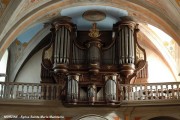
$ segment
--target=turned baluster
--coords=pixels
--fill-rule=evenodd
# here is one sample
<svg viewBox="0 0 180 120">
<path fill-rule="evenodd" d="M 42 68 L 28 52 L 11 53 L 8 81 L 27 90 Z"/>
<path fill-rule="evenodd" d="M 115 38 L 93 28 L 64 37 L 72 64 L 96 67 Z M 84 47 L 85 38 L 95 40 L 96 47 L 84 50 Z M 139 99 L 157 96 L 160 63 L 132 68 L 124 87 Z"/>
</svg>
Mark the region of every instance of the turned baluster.
<svg viewBox="0 0 180 120">
<path fill-rule="evenodd" d="M 55 99 L 58 100 L 59 98 L 59 85 L 56 85 L 56 86 Z"/>
<path fill-rule="evenodd" d="M 163 85 L 161 83 L 161 99 L 164 99 L 163 89 Z"/>
<path fill-rule="evenodd" d="M 27 99 L 30 99 L 29 93 L 30 95 L 29 89 L 29 85 L 27 85 L 27 89 L 26 96 Z"/>
<path fill-rule="evenodd" d="M 159 98 L 158 91 L 158 85 L 156 85 L 155 88 L 156 92 L 155 99 L 158 99 Z"/>
<path fill-rule="evenodd" d="M 53 100 L 54 98 L 54 90 L 53 92 L 54 88 L 54 85 L 51 85 L 50 88 L 51 93 L 50 96 L 50 100 Z"/>
<path fill-rule="evenodd" d="M 176 84 L 177 86 L 177 99 L 180 99 L 180 84 Z"/>
<path fill-rule="evenodd" d="M 172 88 L 171 91 L 171 98 L 174 99 L 175 98 L 174 93 L 174 85 L 172 83 L 171 88 Z"/>
<path fill-rule="evenodd" d="M 152 85 L 150 85 L 150 98 L 152 101 L 153 97 L 153 92 Z"/>
<path fill-rule="evenodd" d="M 4 96 L 4 84 L 2 82 L 0 87 L 1 89 L 1 98 L 5 97 Z"/>
<path fill-rule="evenodd" d="M 142 99 L 143 101 L 143 94 L 142 85 L 140 85 L 140 97 L 139 95 L 141 101 Z"/>
<path fill-rule="evenodd" d="M 128 100 L 128 87 L 130 86 L 126 85 L 125 88 L 125 100 Z"/>
<path fill-rule="evenodd" d="M 26 93 L 27 94 L 24 93 L 24 84 L 22 84 L 21 95 L 22 93 L 21 97 L 22 96 L 24 100 L 24 97 L 25 97 L 27 97 L 28 99 L 28 94 Z M 24 95 L 24 94 L 27 95 L 25 96 Z"/>
<path fill-rule="evenodd" d="M 34 100 L 34 85 L 32 85 L 32 90 L 33 98 Z"/>
<path fill-rule="evenodd" d="M 167 84 L 166 86 L 166 92 L 165 90 L 166 95 L 166 99 L 169 99 L 169 89 Z"/>
<path fill-rule="evenodd" d="M 148 100 L 148 95 L 149 97 L 148 92 L 149 92 L 147 86 L 145 86 L 145 92 L 146 100 Z"/>
<path fill-rule="evenodd" d="M 137 85 L 135 85 L 135 100 L 138 100 L 138 96 L 137 89 Z"/>
<path fill-rule="evenodd" d="M 39 99 L 40 96 L 38 95 L 40 94 L 39 91 L 39 85 L 37 85 L 36 95 L 35 99 Z"/>
<path fill-rule="evenodd" d="M 46 85 L 46 100 L 50 99 L 49 98 L 49 85 Z"/>
<path fill-rule="evenodd" d="M 42 83 L 41 88 L 41 99 L 45 99 L 45 88 L 43 87 L 45 87 Z"/>
</svg>

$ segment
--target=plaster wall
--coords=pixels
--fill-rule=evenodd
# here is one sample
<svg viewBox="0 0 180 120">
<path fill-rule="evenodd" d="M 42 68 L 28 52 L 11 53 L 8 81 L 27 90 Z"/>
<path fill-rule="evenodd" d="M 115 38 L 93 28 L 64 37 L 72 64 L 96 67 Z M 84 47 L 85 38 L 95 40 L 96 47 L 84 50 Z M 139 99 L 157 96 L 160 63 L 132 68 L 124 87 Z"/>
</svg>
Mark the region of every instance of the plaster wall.
<svg viewBox="0 0 180 120">
<path fill-rule="evenodd" d="M 41 68 L 42 54 L 42 50 L 40 50 L 29 59 L 22 68 L 17 76 L 16 81 L 16 82 L 20 82 L 33 83 L 40 83 L 41 79 L 40 76 Z"/>
<path fill-rule="evenodd" d="M 7 49 L 3 56 L 1 60 L 0 58 L 0 73 L 5 74 L 6 74 L 7 67 L 8 55 L 8 51 Z M 5 81 L 5 77 L 3 76 L 4 77 L 0 77 L 0 82 L 4 82 Z"/>
<path fill-rule="evenodd" d="M 144 47 L 146 51 L 148 64 L 148 75 L 149 73 L 148 83 L 164 82 L 176 82 L 175 78 L 172 73 L 171 71 L 165 62 L 166 61 L 162 59 L 155 51 L 151 50 L 151 48 Z"/>
</svg>

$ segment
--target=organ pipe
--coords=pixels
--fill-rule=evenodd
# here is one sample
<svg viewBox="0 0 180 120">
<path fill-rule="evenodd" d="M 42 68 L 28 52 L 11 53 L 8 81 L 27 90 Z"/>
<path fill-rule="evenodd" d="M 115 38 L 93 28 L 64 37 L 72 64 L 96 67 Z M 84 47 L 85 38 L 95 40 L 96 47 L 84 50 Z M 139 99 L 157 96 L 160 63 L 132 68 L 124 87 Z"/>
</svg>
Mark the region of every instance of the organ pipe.
<svg viewBox="0 0 180 120">
<path fill-rule="evenodd" d="M 52 24 L 52 31 L 54 34 L 55 35 L 53 45 L 53 60 L 51 61 L 55 62 L 53 64 L 53 68 L 55 72 L 56 73 L 60 74 L 65 73 L 67 73 L 68 70 L 67 69 L 70 62 L 71 51 L 70 50 L 72 46 L 72 40 L 75 35 L 76 26 L 74 24 L 67 20 L 62 20 L 64 19 L 56 21 Z"/>
<path fill-rule="evenodd" d="M 70 103 L 76 104 L 76 103 L 78 100 L 79 86 L 79 82 L 78 84 L 79 80 L 79 75 L 77 74 L 75 75 L 68 75 L 67 84 L 67 88 L 66 86 L 67 92 L 67 101 Z"/>
<path fill-rule="evenodd" d="M 55 46 L 54 49 L 54 56 L 55 54 L 54 58 L 54 60 L 55 58 L 54 63 L 59 64 L 67 64 L 69 63 L 70 51 L 69 53 L 70 43 L 70 32 L 65 26 L 61 26 L 56 32 L 55 42 L 53 43 L 55 43 L 54 46 Z"/>
<path fill-rule="evenodd" d="M 106 83 L 105 84 L 105 97 L 107 102 L 113 104 L 113 102 L 117 101 L 117 75 L 116 74 L 114 75 L 106 75 L 105 78 Z"/>
<path fill-rule="evenodd" d="M 97 92 L 96 87 L 96 85 L 95 84 L 92 84 L 88 85 L 88 96 L 89 102 L 90 104 L 94 104 L 95 100 L 96 101 L 97 94 L 96 90 Z"/>
<path fill-rule="evenodd" d="M 114 28 L 116 32 L 116 41 L 118 46 L 116 46 L 117 48 L 117 52 L 116 50 L 117 55 L 117 59 L 120 69 L 120 73 L 122 77 L 127 78 L 128 78 L 129 75 L 133 74 L 133 73 L 135 69 L 135 45 L 134 36 L 134 32 L 136 25 L 136 23 L 131 20 L 122 20 L 114 25 Z"/>
<path fill-rule="evenodd" d="M 134 52 L 134 46 L 133 31 L 131 28 L 131 26 L 129 26 L 126 24 L 120 24 L 119 27 L 119 31 L 118 31 L 119 36 L 117 40 L 118 40 L 119 46 L 118 55 L 119 53 L 119 64 L 123 64 L 130 63 L 134 64 L 135 53 Z"/>
</svg>

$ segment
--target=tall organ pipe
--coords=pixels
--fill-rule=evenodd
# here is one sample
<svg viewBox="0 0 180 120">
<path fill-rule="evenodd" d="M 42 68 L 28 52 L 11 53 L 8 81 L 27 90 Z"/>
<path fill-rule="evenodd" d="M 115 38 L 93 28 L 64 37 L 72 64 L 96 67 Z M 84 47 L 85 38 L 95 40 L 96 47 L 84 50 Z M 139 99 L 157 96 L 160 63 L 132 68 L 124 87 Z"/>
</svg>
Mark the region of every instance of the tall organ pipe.
<svg viewBox="0 0 180 120">
<path fill-rule="evenodd" d="M 59 21 L 55 21 L 52 25 L 52 29 L 54 29 L 53 31 L 55 35 L 54 40 L 54 45 L 53 52 L 54 50 L 54 55 L 52 59 L 54 60 L 51 60 L 55 62 L 53 64 L 53 68 L 55 72 L 56 73 L 60 74 L 64 73 L 67 73 L 68 66 L 70 61 L 71 52 L 70 49 L 72 46 L 72 39 L 73 39 L 75 35 L 76 26 L 72 23 L 70 21 L 60 20 Z"/>
<path fill-rule="evenodd" d="M 126 24 L 121 24 L 117 27 L 119 27 L 118 33 L 119 37 L 117 37 L 118 39 L 117 38 L 119 45 L 118 53 L 119 57 L 119 64 L 123 64 L 130 63 L 134 64 L 134 60 L 133 59 L 135 58 L 134 47 L 134 42 L 133 35 L 134 31 L 130 28 L 132 27 Z"/>
<path fill-rule="evenodd" d="M 67 93 L 67 100 L 69 103 L 76 104 L 77 100 L 78 102 L 79 88 L 79 74 L 76 74 L 72 75 L 68 75 L 67 84 L 66 90 L 67 88 L 66 92 L 67 91 L 66 95 Z"/>
<path fill-rule="evenodd" d="M 107 103 L 113 104 L 113 102 L 117 101 L 117 75 L 115 74 L 113 75 L 106 75 L 105 78 L 106 83 L 105 86 L 105 96 Z"/>
<path fill-rule="evenodd" d="M 62 26 L 63 27 L 59 28 L 60 29 L 56 31 L 56 35 L 54 45 L 55 43 L 55 51 L 54 49 L 55 53 L 55 60 L 56 58 L 55 63 L 58 64 L 68 64 L 69 62 L 70 52 L 68 51 L 70 47 L 70 41 L 69 36 L 70 38 L 70 32 L 66 27 Z"/>
<path fill-rule="evenodd" d="M 126 78 L 134 72 L 135 68 L 135 47 L 134 36 L 134 32 L 136 24 L 134 21 L 125 19 L 119 22 L 114 25 L 114 29 L 116 32 L 116 42 L 118 43 L 116 47 L 117 47 L 117 58 L 116 56 L 119 66 L 120 64 L 120 74 L 124 77 Z"/>
</svg>

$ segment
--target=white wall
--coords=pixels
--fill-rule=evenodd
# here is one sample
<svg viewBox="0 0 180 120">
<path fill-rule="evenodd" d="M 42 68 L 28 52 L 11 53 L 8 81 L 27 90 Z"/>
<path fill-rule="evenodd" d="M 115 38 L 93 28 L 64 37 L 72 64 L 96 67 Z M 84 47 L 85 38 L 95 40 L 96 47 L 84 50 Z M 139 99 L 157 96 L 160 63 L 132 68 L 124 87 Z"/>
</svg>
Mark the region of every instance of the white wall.
<svg viewBox="0 0 180 120">
<path fill-rule="evenodd" d="M 16 81 L 16 82 L 20 82 L 33 83 L 40 83 L 41 79 L 40 77 L 41 69 L 42 54 L 42 50 L 39 51 L 30 58 L 23 67 L 17 76 Z"/>
<path fill-rule="evenodd" d="M 6 74 L 7 65 L 8 57 L 8 50 L 6 50 L 3 56 L 0 61 L 0 73 L 2 73 Z M 4 82 L 5 81 L 5 77 L 0 77 L 0 82 Z"/>
<path fill-rule="evenodd" d="M 162 82 L 174 82 L 176 81 L 172 73 L 168 67 L 165 63 L 159 55 L 158 57 L 158 54 L 148 48 L 144 49 L 146 50 L 148 65 L 148 69 L 149 75 L 148 81 L 149 83 Z"/>
</svg>

